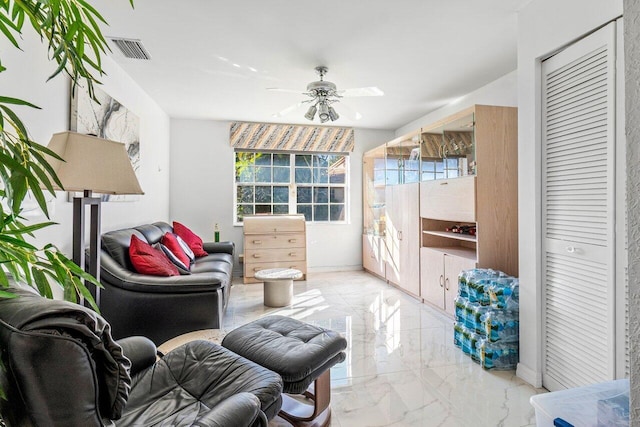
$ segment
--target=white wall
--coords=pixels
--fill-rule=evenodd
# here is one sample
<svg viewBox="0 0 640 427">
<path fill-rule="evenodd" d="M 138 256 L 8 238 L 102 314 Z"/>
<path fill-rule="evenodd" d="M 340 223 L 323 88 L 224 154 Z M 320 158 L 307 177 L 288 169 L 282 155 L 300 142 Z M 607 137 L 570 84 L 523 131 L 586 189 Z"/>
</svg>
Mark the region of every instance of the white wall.
<svg viewBox="0 0 640 427">
<path fill-rule="evenodd" d="M 631 364 L 630 374 L 631 386 L 630 400 L 631 426 L 636 427 L 640 426 L 640 309 L 640 265 L 637 261 L 640 257 L 640 176 L 640 123 L 638 119 L 640 113 L 640 58 L 640 0 L 624 0 L 624 20 L 630 24 L 625 26 L 626 122 L 627 180 L 628 252 L 629 304 L 630 308 L 629 333 Z"/>
<path fill-rule="evenodd" d="M 541 91 L 540 60 L 600 26 L 622 14 L 622 0 L 534 0 L 519 13 L 518 26 L 518 96 L 519 118 L 519 230 L 520 314 L 520 361 L 517 371 L 518 376 L 537 387 L 541 386 L 542 355 L 541 350 L 541 276 L 540 208 L 541 203 L 540 190 L 541 175 L 540 144 L 540 95 Z"/>
<path fill-rule="evenodd" d="M 226 121 L 171 119 L 171 153 L 170 218 L 182 222 L 206 240 L 213 240 L 213 225 L 218 222 L 221 232 L 221 240 L 235 241 L 238 254 L 242 252 L 242 226 L 233 226 L 233 199 L 234 153 L 229 144 L 229 133 L 230 123 Z M 362 219 L 362 153 L 393 138 L 393 132 L 389 131 L 355 129 L 355 150 L 350 156 L 350 222 L 344 225 L 330 224 L 307 224 L 307 251 L 309 271 L 358 269 L 362 266 L 361 247 Z"/>
<path fill-rule="evenodd" d="M 169 117 L 108 57 L 103 57 L 103 66 L 108 75 L 99 78 L 104 84 L 102 89 L 140 117 L 141 163 L 140 183 L 146 194 L 138 202 L 115 202 L 102 204 L 102 231 L 106 231 L 156 220 L 166 220 L 169 215 Z M 33 139 L 45 146 L 53 133 L 69 130 L 70 83 L 66 77 L 59 76 L 45 84 L 46 79 L 55 69 L 55 65 L 47 60 L 47 52 L 38 39 L 29 33 L 30 26 L 26 25 L 25 37 L 21 44 L 23 52 L 5 47 L 2 51 L 2 64 L 9 69 L 0 75 L 0 94 L 25 99 L 39 106 L 42 110 L 33 110 L 25 108 L 16 109 L 25 122 Z M 51 202 L 51 219 L 60 224 L 40 231 L 36 236 L 36 244 L 53 243 L 67 254 L 71 254 L 72 222 L 72 204 L 67 201 L 66 193 L 59 192 L 57 198 Z M 37 215 L 30 220 L 41 221 L 45 219 L 43 215 Z"/>
<path fill-rule="evenodd" d="M 416 130 L 474 105 L 479 104 L 484 105 L 507 106 L 517 107 L 517 86 L 518 76 L 517 71 L 513 71 L 500 78 L 466 95 L 443 107 L 417 119 L 399 128 L 395 132 L 396 136 L 400 136 Z"/>
</svg>

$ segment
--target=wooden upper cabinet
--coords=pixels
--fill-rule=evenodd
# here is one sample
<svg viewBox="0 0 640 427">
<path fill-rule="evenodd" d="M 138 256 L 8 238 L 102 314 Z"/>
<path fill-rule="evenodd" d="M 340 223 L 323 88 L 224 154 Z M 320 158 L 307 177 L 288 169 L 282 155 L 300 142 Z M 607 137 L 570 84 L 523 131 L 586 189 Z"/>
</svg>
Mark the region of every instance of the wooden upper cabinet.
<svg viewBox="0 0 640 427">
<path fill-rule="evenodd" d="M 420 216 L 424 218 L 429 218 L 461 222 L 476 222 L 476 202 L 475 176 L 466 176 L 458 178 L 437 180 L 428 181 L 421 183 L 420 206 Z"/>
<path fill-rule="evenodd" d="M 517 108 L 476 105 L 422 129 L 421 134 L 421 156 L 420 212 L 424 247 L 455 247 L 475 255 L 478 267 L 497 269 L 514 276 L 518 275 L 517 151 Z M 476 228 L 472 236 L 446 232 L 454 225 Z M 437 147 L 438 137 L 442 143 Z"/>
</svg>

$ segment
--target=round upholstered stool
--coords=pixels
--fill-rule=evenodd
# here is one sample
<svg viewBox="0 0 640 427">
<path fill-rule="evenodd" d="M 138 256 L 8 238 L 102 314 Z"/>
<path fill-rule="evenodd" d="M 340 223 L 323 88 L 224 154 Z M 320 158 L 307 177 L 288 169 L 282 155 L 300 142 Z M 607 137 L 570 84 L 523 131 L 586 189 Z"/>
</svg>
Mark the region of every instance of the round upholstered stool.
<svg viewBox="0 0 640 427">
<path fill-rule="evenodd" d="M 259 280 L 264 282 L 264 305 L 271 307 L 282 307 L 290 305 L 293 298 L 293 281 L 302 278 L 302 271 L 295 269 L 277 268 L 267 269 L 256 272 L 254 277 Z"/>
<path fill-rule="evenodd" d="M 345 359 L 346 340 L 337 332 L 308 324 L 288 317 L 274 315 L 265 317 L 249 323 L 230 332 L 225 337 L 221 345 L 254 362 L 280 374 L 284 383 L 283 393 L 302 395 L 307 399 L 294 399 L 284 394 L 282 410 L 278 414 L 295 426 L 329 426 L 331 414 L 330 407 L 330 368 Z"/>
</svg>

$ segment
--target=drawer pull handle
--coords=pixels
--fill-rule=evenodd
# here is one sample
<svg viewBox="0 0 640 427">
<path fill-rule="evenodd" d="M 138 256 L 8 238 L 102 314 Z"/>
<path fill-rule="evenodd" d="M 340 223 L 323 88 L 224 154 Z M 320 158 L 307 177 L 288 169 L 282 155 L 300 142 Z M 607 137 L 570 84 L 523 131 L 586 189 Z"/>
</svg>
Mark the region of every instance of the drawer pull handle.
<svg viewBox="0 0 640 427">
<path fill-rule="evenodd" d="M 295 257 L 296 255 L 296 253 L 292 252 L 290 252 L 289 255 L 291 257 Z"/>
<path fill-rule="evenodd" d="M 287 242 L 291 243 L 295 243 L 298 241 L 295 239 L 289 239 L 289 241 Z"/>
<path fill-rule="evenodd" d="M 259 254 L 253 254 L 253 258 L 259 258 L 262 256 Z"/>
<path fill-rule="evenodd" d="M 253 240 L 253 243 L 256 244 L 260 244 L 262 243 L 261 240 Z"/>
<path fill-rule="evenodd" d="M 567 246 L 566 249 L 567 252 L 570 253 L 576 253 L 577 251 L 577 249 L 573 246 Z"/>
<path fill-rule="evenodd" d="M 448 182 L 441 182 L 440 185 L 448 185 Z"/>
<path fill-rule="evenodd" d="M 440 275 L 439 279 L 439 283 L 440 287 L 444 287 L 443 280 L 444 279 L 443 275 Z"/>
</svg>

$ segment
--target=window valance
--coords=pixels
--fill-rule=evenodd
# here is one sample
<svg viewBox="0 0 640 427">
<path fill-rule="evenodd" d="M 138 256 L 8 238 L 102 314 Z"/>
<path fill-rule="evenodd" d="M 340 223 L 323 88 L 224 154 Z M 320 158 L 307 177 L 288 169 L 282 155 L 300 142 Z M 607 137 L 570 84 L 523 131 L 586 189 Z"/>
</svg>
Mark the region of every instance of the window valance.
<svg viewBox="0 0 640 427">
<path fill-rule="evenodd" d="M 250 123 L 244 122 L 232 122 L 230 130 L 230 145 L 237 149 L 272 151 L 276 150 L 304 152 L 336 152 L 345 153 L 353 151 L 354 145 L 354 132 L 353 128 L 329 127 L 309 126 L 282 124 Z"/>
</svg>

